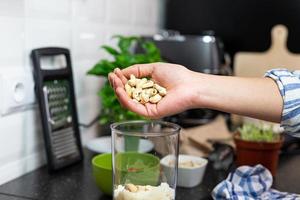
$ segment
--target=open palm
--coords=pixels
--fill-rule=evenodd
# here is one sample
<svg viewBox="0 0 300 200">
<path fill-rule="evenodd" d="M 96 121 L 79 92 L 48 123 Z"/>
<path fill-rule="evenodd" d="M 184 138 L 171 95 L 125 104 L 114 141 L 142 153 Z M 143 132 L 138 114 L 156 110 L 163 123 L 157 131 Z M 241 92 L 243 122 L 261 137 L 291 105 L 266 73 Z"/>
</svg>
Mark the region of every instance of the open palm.
<svg viewBox="0 0 300 200">
<path fill-rule="evenodd" d="M 117 69 L 109 75 L 109 81 L 113 86 L 117 96 L 120 102 L 123 106 L 136 113 L 150 118 L 159 118 L 177 113 L 193 107 L 193 93 L 192 89 L 193 85 L 193 72 L 180 65 L 171 64 L 163 63 L 153 63 L 149 64 L 145 64 L 135 65 L 130 67 L 123 70 Z M 156 82 L 163 87 L 167 88 L 167 95 L 160 101 L 156 104 L 147 103 L 144 105 L 135 102 L 129 97 L 125 91 L 124 86 L 131 74 L 135 75 L 135 76 L 140 78 L 145 77 L 150 77 Z"/>
</svg>

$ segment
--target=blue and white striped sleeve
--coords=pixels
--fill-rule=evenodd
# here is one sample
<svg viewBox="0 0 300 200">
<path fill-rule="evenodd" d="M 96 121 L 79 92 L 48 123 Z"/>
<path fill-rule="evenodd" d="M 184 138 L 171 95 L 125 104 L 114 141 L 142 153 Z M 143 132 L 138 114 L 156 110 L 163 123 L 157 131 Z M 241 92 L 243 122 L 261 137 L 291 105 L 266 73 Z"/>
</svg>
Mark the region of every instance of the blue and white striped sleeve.
<svg viewBox="0 0 300 200">
<path fill-rule="evenodd" d="M 295 71 L 291 72 L 286 69 L 274 69 L 266 72 L 265 76 L 273 79 L 277 84 L 284 102 L 283 109 L 281 119 L 281 126 L 284 128 L 285 132 L 292 134 L 293 136 L 300 137 L 300 71 Z"/>
</svg>

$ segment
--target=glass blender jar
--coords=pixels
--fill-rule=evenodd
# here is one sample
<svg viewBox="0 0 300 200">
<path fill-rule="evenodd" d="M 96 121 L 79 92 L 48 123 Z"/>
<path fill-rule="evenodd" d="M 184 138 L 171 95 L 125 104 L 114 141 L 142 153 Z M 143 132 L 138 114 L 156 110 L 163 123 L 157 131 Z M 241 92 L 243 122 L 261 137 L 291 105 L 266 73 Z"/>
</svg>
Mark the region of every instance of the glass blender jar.
<svg viewBox="0 0 300 200">
<path fill-rule="evenodd" d="M 177 180 L 178 160 L 178 151 L 180 127 L 177 125 L 172 123 L 160 121 L 129 121 L 127 122 L 115 123 L 111 125 L 112 135 L 113 190 L 113 199 L 118 200 L 136 200 L 140 199 L 147 200 L 174 200 Z"/>
</svg>

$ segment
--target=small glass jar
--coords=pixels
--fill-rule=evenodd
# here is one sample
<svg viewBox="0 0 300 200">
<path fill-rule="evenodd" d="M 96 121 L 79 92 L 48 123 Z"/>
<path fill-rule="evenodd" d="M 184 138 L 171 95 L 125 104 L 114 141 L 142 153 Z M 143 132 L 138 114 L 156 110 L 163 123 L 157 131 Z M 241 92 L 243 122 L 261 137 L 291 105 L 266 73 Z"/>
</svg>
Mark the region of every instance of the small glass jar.
<svg viewBox="0 0 300 200">
<path fill-rule="evenodd" d="M 178 160 L 178 151 L 180 127 L 177 125 L 172 123 L 160 121 L 129 121 L 127 122 L 115 123 L 111 125 L 112 135 L 113 178 L 113 198 L 116 200 L 136 200 L 140 199 L 147 200 L 174 200 L 177 180 Z"/>
</svg>

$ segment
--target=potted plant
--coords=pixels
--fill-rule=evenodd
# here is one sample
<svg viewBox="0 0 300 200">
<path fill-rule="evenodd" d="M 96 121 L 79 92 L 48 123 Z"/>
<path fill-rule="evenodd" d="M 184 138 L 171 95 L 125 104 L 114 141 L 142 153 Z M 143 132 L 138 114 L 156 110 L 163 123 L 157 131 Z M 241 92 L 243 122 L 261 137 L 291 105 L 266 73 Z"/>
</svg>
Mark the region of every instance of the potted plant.
<svg viewBox="0 0 300 200">
<path fill-rule="evenodd" d="M 108 74 L 116 68 L 122 69 L 135 64 L 147 63 L 156 62 L 162 61 L 159 49 L 156 46 L 153 42 L 144 40 L 138 37 L 132 36 L 126 37 L 120 35 L 112 37 L 117 40 L 117 46 L 116 48 L 106 45 L 101 46 L 106 52 L 112 56 L 111 60 L 106 59 L 102 59 L 93 66 L 87 73 L 89 75 L 93 75 L 102 77 L 107 78 Z M 144 118 L 122 107 L 118 101 L 113 89 L 110 85 L 107 79 L 98 93 L 101 99 L 101 108 L 100 125 L 106 125 L 114 122 L 118 122 L 128 120 L 133 120 L 144 119 Z M 141 53 L 135 53 L 131 50 L 138 45 L 142 51 Z"/>
<path fill-rule="evenodd" d="M 234 140 L 236 145 L 236 162 L 238 166 L 244 165 L 248 165 L 252 166 L 257 164 L 261 164 L 270 170 L 273 176 L 275 176 L 278 162 L 279 152 L 282 145 L 283 139 L 279 133 L 275 133 L 272 129 L 272 127 L 267 127 L 259 126 L 252 124 L 244 124 L 238 131 L 234 136 Z"/>
</svg>

